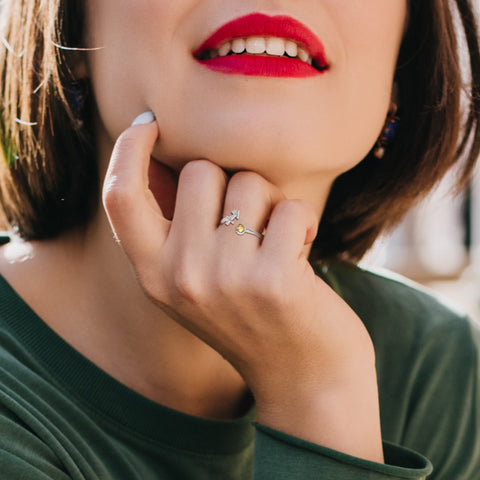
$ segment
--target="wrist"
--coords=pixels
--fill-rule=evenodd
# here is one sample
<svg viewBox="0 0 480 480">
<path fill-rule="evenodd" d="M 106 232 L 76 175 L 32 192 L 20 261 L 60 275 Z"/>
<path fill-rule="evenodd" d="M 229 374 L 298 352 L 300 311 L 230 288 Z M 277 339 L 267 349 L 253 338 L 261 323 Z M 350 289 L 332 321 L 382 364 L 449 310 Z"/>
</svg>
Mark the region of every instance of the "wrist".
<svg viewBox="0 0 480 480">
<path fill-rule="evenodd" d="M 361 371 L 357 371 L 357 375 L 340 383 L 336 380 L 329 382 L 325 380 L 314 383 L 285 379 L 282 389 L 272 391 L 268 395 L 259 395 L 256 399 L 259 423 L 292 436 L 360 458 L 382 463 L 383 457 L 376 376 L 375 369 L 366 368 Z"/>
</svg>

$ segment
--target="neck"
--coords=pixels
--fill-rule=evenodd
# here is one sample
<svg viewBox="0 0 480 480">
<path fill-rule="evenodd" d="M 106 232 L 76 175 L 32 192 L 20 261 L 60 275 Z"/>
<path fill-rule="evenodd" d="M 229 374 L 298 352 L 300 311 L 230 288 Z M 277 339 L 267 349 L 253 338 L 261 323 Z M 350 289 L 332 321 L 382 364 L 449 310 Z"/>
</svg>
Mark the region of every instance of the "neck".
<svg viewBox="0 0 480 480">
<path fill-rule="evenodd" d="M 54 240 L 9 245 L 1 251 L 0 270 L 13 287 L 42 319 L 59 335 L 81 353 L 113 377 L 144 396 L 172 408 L 194 415 L 210 418 L 233 418 L 244 412 L 247 389 L 241 377 L 217 352 L 177 324 L 146 298 L 136 280 L 131 268 L 121 249 L 114 240 L 103 214 L 99 214 L 86 232 L 66 234 Z"/>
<path fill-rule="evenodd" d="M 25 252 L 15 253 L 15 246 L 9 246 L 0 253 L 0 271 L 24 299 L 48 325 L 77 350 L 113 377 L 132 389 L 154 401 L 188 414 L 210 418 L 233 418 L 245 412 L 248 390 L 242 378 L 217 352 L 179 325 L 147 298 L 138 284 L 131 267 L 123 252 L 114 239 L 102 208 L 85 231 L 66 234 L 54 240 L 33 242 L 27 245 L 31 250 L 25 260 Z M 286 194 L 298 198 L 292 191 Z"/>
</svg>

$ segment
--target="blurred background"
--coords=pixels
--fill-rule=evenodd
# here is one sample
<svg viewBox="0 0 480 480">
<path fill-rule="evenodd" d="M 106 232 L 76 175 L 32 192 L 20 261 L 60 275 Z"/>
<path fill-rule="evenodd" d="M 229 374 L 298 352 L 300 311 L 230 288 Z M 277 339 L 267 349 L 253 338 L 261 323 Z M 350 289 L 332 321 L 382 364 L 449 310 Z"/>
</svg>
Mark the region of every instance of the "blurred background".
<svg viewBox="0 0 480 480">
<path fill-rule="evenodd" d="M 453 195 L 456 175 L 455 170 L 439 185 L 437 189 L 411 212 L 397 229 L 378 240 L 373 248 L 361 262 L 362 266 L 372 269 L 387 269 L 405 276 L 430 290 L 480 322 L 480 164 L 475 178 L 460 195 Z M 480 1 L 474 0 L 473 4 L 477 11 L 480 24 Z M 464 64 L 468 65 L 465 57 Z"/>
<path fill-rule="evenodd" d="M 401 225 L 389 235 L 379 239 L 374 247 L 362 261 L 363 266 L 370 268 L 386 268 L 399 273 L 421 284 L 442 296 L 480 322 L 480 161 L 474 179 L 460 195 L 454 196 L 456 172 L 452 171 L 429 197 L 410 212 Z M 472 2 L 477 11 L 480 24 L 480 2 Z M 465 72 L 468 72 L 468 61 L 465 54 L 463 60 Z M 460 49 L 465 52 L 465 46 L 460 38 Z M 467 82 L 470 75 L 466 74 Z"/>
<path fill-rule="evenodd" d="M 455 172 L 451 172 L 431 195 L 409 213 L 402 224 L 388 236 L 380 238 L 372 249 L 361 262 L 363 266 L 374 269 L 385 268 L 401 274 L 423 285 L 427 288 L 443 297 L 480 322 L 480 166 L 472 183 L 459 195 L 454 196 Z"/>
</svg>

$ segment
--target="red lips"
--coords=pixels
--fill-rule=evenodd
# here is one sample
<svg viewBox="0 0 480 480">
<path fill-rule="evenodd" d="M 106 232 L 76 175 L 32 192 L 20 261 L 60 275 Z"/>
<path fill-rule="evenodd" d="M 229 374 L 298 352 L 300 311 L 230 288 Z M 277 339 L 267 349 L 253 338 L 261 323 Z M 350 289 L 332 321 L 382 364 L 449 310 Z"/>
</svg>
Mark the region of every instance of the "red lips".
<svg viewBox="0 0 480 480">
<path fill-rule="evenodd" d="M 193 53 L 199 63 L 214 71 L 229 74 L 236 74 L 277 77 L 309 77 L 319 75 L 328 70 L 328 64 L 323 45 L 318 37 L 299 21 L 287 16 L 269 16 L 259 13 L 255 13 L 234 20 L 221 27 L 215 32 Z M 238 38 L 253 37 L 277 37 L 293 41 L 298 45 L 306 50 L 312 58 L 312 65 L 299 59 L 286 56 L 278 56 L 256 55 L 246 53 L 208 58 L 209 52 L 216 49 L 226 42 Z"/>
</svg>

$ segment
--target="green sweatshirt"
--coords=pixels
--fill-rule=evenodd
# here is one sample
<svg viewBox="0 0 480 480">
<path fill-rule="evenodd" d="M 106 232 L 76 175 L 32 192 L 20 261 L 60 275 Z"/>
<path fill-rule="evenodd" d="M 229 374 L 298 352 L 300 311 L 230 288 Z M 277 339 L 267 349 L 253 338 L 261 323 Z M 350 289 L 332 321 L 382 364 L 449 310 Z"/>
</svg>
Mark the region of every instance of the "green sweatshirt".
<svg viewBox="0 0 480 480">
<path fill-rule="evenodd" d="M 434 298 L 397 280 L 387 278 L 344 264 L 333 264 L 317 271 L 354 309 L 366 325 L 375 344 L 385 460 L 385 465 L 359 459 L 309 443 L 255 423 L 255 408 L 243 418 L 231 421 L 213 421 L 190 416 L 159 405 L 124 386 L 94 365 L 53 332 L 19 297 L 0 277 L 0 479 L 5 480 L 119 480 L 202 479 L 237 480 L 351 480 L 409 479 L 480 480 L 480 409 L 478 359 L 479 331 L 464 318 L 448 309 Z"/>
</svg>

